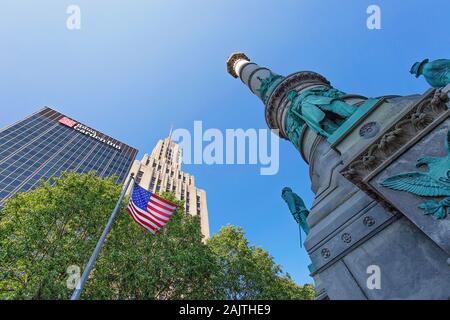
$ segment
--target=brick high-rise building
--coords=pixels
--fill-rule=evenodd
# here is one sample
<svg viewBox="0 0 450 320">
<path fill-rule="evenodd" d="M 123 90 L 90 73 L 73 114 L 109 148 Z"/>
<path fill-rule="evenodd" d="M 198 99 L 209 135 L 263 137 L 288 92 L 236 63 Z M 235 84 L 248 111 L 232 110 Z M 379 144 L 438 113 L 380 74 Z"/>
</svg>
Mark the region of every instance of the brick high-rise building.
<svg viewBox="0 0 450 320">
<path fill-rule="evenodd" d="M 172 141 L 170 136 L 162 140 L 160 140 L 150 155 L 145 154 L 142 160 L 135 160 L 130 173 L 134 173 L 136 181 L 139 185 L 149 191 L 157 194 L 166 191 L 174 193 L 177 199 L 185 201 L 185 205 L 186 213 L 200 217 L 201 229 L 206 240 L 210 235 L 209 229 L 208 212 L 205 191 L 195 186 L 195 177 L 186 173 L 181 170 L 181 160 L 182 158 L 180 146 Z"/>
</svg>

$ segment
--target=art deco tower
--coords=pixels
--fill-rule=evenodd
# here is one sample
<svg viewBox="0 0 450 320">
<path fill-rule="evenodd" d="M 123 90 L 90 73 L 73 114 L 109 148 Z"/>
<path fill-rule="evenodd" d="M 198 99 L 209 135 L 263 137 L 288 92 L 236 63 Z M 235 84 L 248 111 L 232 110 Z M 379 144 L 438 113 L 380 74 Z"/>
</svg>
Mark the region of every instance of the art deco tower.
<svg viewBox="0 0 450 320">
<path fill-rule="evenodd" d="M 142 160 L 135 160 L 132 166 L 130 173 L 134 173 L 136 181 L 139 185 L 149 191 L 157 194 L 165 191 L 174 193 L 177 199 L 185 201 L 185 209 L 187 214 L 200 217 L 201 229 L 202 233 L 207 240 L 210 236 L 207 204 L 205 191 L 195 186 L 195 177 L 186 173 L 181 170 L 181 162 L 182 158 L 180 146 L 172 141 L 170 136 L 159 141 L 150 155 L 145 154 Z"/>
</svg>

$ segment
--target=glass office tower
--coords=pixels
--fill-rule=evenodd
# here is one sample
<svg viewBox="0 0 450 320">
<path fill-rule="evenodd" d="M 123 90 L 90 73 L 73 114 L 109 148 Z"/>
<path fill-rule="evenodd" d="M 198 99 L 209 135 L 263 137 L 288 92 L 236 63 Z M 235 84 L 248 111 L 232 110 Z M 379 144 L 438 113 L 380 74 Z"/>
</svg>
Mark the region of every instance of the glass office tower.
<svg viewBox="0 0 450 320">
<path fill-rule="evenodd" d="M 80 173 L 95 171 L 102 177 L 117 175 L 117 183 L 123 183 L 137 154 L 137 150 L 92 128 L 86 126 L 50 108 L 46 107 L 41 110 L 10 126 L 0 131 L 0 209 L 5 200 L 16 193 L 29 190 L 37 186 L 40 180 L 59 176 L 64 171 L 74 171 Z"/>
</svg>

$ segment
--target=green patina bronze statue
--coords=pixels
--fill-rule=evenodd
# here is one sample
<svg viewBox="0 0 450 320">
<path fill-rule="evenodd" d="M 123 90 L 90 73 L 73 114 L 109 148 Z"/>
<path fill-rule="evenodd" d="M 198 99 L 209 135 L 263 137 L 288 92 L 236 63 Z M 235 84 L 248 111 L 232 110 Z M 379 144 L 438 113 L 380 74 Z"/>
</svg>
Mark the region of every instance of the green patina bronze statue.
<svg viewBox="0 0 450 320">
<path fill-rule="evenodd" d="M 429 59 L 424 59 L 423 61 L 414 63 L 409 72 L 417 77 L 423 75 L 428 83 L 433 87 L 436 88 L 444 87 L 450 83 L 450 59 L 438 59 L 430 62 Z"/>
<path fill-rule="evenodd" d="M 299 93 L 293 90 L 288 93 L 287 97 L 291 104 L 285 121 L 285 126 L 289 140 L 298 148 L 298 140 L 302 131 L 306 125 L 318 134 L 328 137 L 349 117 L 356 111 L 356 107 L 353 106 L 340 99 L 346 94 L 334 88 L 322 87 L 318 87 Z"/>
<path fill-rule="evenodd" d="M 391 189 L 408 192 L 423 197 L 445 197 L 439 201 L 433 200 L 428 200 L 418 206 L 423 210 L 426 215 L 433 215 L 438 219 L 443 219 L 447 216 L 450 205 L 450 130 L 446 134 L 445 145 L 447 155 L 443 157 L 422 157 L 417 160 L 416 167 L 427 166 L 428 172 L 408 172 L 395 175 L 384 180 L 381 185 Z"/>
<path fill-rule="evenodd" d="M 263 79 L 259 77 L 256 78 L 260 81 L 260 86 L 257 90 L 260 94 L 261 98 L 265 104 L 267 100 L 275 87 L 278 84 L 284 79 L 284 77 L 270 72 L 269 76 L 267 78 Z"/>
<path fill-rule="evenodd" d="M 299 225 L 300 227 L 305 233 L 307 236 L 309 233 L 309 227 L 306 220 L 309 214 L 309 210 L 306 207 L 302 199 L 288 187 L 284 187 L 282 191 L 282 197 L 288 205 L 289 209 L 295 220 Z"/>
</svg>

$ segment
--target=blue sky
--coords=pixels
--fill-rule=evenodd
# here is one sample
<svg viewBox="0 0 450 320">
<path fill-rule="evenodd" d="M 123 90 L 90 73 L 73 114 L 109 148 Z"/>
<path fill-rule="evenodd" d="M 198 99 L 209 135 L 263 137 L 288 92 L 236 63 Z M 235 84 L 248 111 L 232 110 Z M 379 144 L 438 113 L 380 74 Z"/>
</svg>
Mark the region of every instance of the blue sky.
<svg viewBox="0 0 450 320">
<path fill-rule="evenodd" d="M 0 128 L 15 121 L 45 105 L 49 106 L 131 145 L 141 150 L 139 157 L 150 151 L 159 139 L 167 135 L 170 127 L 192 129 L 194 120 L 202 120 L 204 129 L 211 128 L 266 128 L 262 104 L 241 82 L 226 74 L 225 60 L 232 51 L 244 51 L 255 62 L 283 75 L 302 70 L 313 70 L 326 76 L 334 86 L 346 92 L 372 96 L 391 94 L 405 95 L 424 92 L 428 87 L 423 78 L 417 80 L 408 73 L 411 63 L 424 58 L 450 58 L 449 18 L 450 4 L 447 0 L 435 1 L 355 0 L 351 1 L 325 0 L 244 0 L 211 1 L 201 0 L 106 1 L 96 0 L 49 1 L 3 0 L 0 5 L 0 38 L 2 42 L 0 57 Z M 258 166 L 225 166 L 185 165 L 184 170 L 195 175 L 197 185 L 207 191 L 210 225 L 212 234 L 228 223 L 242 226 L 252 244 L 264 246 L 298 283 L 311 282 L 307 268 L 309 260 L 304 250 L 299 247 L 298 229 L 280 196 L 282 187 L 291 186 L 310 206 L 313 200 L 307 167 L 296 150 L 288 142 L 280 141 L 280 172 L 274 176 L 260 176 Z M 366 9 L 371 3 L 381 6 L 382 30 L 366 29 Z M 81 30 L 69 31 L 66 27 L 66 9 L 71 3 L 81 7 Z"/>
</svg>

